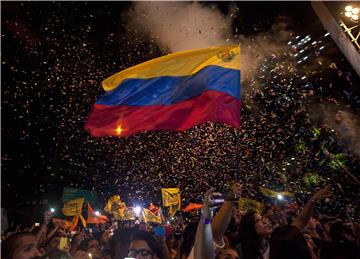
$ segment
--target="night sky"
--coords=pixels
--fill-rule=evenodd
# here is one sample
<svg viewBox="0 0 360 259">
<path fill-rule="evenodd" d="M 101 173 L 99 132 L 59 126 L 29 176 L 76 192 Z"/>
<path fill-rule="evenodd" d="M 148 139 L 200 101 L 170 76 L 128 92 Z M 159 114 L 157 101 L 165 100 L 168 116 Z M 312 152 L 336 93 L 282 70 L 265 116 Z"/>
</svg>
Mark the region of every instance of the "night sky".
<svg viewBox="0 0 360 259">
<path fill-rule="evenodd" d="M 270 31 L 279 18 L 288 24 L 288 40 L 295 41 L 296 35 L 310 35 L 316 39 L 322 39 L 325 50 L 308 49 L 309 59 L 299 64 L 291 55 L 295 53 L 286 43 L 277 52 L 253 54 L 263 64 L 253 69 L 252 77 L 242 81 L 242 128 L 238 131 L 229 126 L 209 122 L 182 133 L 166 132 L 145 132 L 129 138 L 94 138 L 84 130 L 84 123 L 96 99 L 104 93 L 101 84 L 102 80 L 121 70 L 168 53 L 158 45 L 154 39 L 128 26 L 123 14 L 131 14 L 134 10 L 134 4 L 127 2 L 2 2 L 2 85 L 1 90 L 2 98 L 2 205 L 18 223 L 33 219 L 24 215 L 37 215 L 47 206 L 61 207 L 61 197 L 64 186 L 98 191 L 97 208 L 103 208 L 105 200 L 118 192 L 128 204 L 141 203 L 146 206 L 151 201 L 160 204 L 160 187 L 181 187 L 184 205 L 191 201 L 197 201 L 210 185 L 221 191 L 236 178 L 244 183 L 244 196 L 260 200 L 264 198 L 257 189 L 260 185 L 277 191 L 288 190 L 296 193 L 296 201 L 302 202 L 320 186 L 331 184 L 336 190 L 334 199 L 318 210 L 334 216 L 343 215 L 344 204 L 351 204 L 354 217 L 360 218 L 359 188 L 331 158 L 325 156 L 323 151 L 327 150 L 338 158 L 350 172 L 360 180 L 358 143 L 360 106 L 359 78 L 329 36 L 324 38 L 325 32 L 308 2 L 237 2 L 238 9 L 232 24 L 232 37 L 237 44 L 244 37 L 254 44 L 241 46 L 244 53 L 258 43 L 259 35 Z M 219 8 L 224 15 L 230 15 L 231 10 L 229 2 L 200 4 L 207 8 Z M 236 147 L 236 132 L 240 133 L 241 145 Z M 37 205 L 38 200 L 48 199 L 48 205 Z M 335 118 L 340 109 L 344 113 L 342 118 Z"/>
</svg>

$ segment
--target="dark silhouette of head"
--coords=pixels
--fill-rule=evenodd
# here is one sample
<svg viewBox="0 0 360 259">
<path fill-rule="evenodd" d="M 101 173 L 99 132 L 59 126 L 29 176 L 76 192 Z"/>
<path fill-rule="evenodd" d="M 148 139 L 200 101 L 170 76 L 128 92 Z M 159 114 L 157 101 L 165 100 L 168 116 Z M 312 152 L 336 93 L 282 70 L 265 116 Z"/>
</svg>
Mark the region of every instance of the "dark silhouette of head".
<svg viewBox="0 0 360 259">
<path fill-rule="evenodd" d="M 297 227 L 289 225 L 285 225 L 287 226 L 277 227 L 273 232 L 270 239 L 270 259 L 286 259 L 290 258 L 295 259 L 311 259 L 311 254 L 305 238 Z"/>
</svg>

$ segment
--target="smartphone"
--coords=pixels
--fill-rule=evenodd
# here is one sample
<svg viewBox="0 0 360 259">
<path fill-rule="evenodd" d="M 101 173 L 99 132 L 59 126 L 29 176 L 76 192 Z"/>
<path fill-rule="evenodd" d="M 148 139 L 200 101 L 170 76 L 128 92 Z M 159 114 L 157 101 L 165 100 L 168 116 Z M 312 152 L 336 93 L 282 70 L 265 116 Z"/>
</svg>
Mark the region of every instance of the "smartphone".
<svg viewBox="0 0 360 259">
<path fill-rule="evenodd" d="M 158 236 L 165 237 L 166 234 L 165 227 L 159 226 L 154 228 L 154 232 L 155 236 Z"/>
<path fill-rule="evenodd" d="M 66 237 L 61 237 L 60 239 L 59 248 L 60 250 L 64 250 L 63 249 L 68 247 L 67 241 L 68 241 Z"/>
</svg>

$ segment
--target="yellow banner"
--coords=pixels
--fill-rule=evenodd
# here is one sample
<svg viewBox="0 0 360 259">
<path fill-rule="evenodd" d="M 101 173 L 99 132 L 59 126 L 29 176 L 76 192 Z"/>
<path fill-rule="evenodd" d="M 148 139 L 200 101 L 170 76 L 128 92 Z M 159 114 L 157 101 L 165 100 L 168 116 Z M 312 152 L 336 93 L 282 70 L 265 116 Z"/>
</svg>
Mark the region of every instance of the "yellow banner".
<svg viewBox="0 0 360 259">
<path fill-rule="evenodd" d="M 164 208 L 165 207 L 169 207 L 169 206 L 181 203 L 180 191 L 179 188 L 163 188 L 161 189 L 162 193 L 162 198 Z"/>
<path fill-rule="evenodd" d="M 169 212 L 170 216 L 171 216 L 175 215 L 176 211 L 180 210 L 181 208 L 181 197 L 179 188 L 163 188 L 161 189 L 162 193 L 163 206 L 165 207 L 169 207 Z"/>
<path fill-rule="evenodd" d="M 104 211 L 110 214 L 113 214 L 115 219 L 118 220 L 120 220 L 124 217 L 125 211 L 127 208 L 125 203 L 121 201 L 120 195 L 114 195 L 108 200 L 104 208 Z"/>
<path fill-rule="evenodd" d="M 144 208 L 143 211 L 143 215 L 145 223 L 151 222 L 161 224 L 162 222 L 161 217 L 155 214 L 149 210 Z"/>
<path fill-rule="evenodd" d="M 80 199 L 71 200 L 65 203 L 63 207 L 62 211 L 65 216 L 79 216 L 81 215 L 84 198 L 80 198 Z"/>
<path fill-rule="evenodd" d="M 132 207 L 127 208 L 124 212 L 124 214 L 122 218 L 120 219 L 123 220 L 134 220 L 136 219 L 136 215 L 134 211 L 134 208 Z"/>
</svg>

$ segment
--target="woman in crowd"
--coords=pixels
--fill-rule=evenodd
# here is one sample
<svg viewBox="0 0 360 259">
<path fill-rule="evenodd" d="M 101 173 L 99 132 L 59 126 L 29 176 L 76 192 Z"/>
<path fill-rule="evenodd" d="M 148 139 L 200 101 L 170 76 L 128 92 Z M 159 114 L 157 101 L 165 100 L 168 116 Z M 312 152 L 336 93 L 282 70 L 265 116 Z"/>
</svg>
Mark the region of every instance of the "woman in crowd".
<svg viewBox="0 0 360 259">
<path fill-rule="evenodd" d="M 239 244 L 236 249 L 241 259 L 258 259 L 260 258 L 265 259 L 269 259 L 270 250 L 268 240 L 268 238 L 272 232 L 272 226 L 269 220 L 263 217 L 257 213 L 253 211 L 249 211 L 242 217 L 241 222 L 239 228 Z"/>
</svg>

